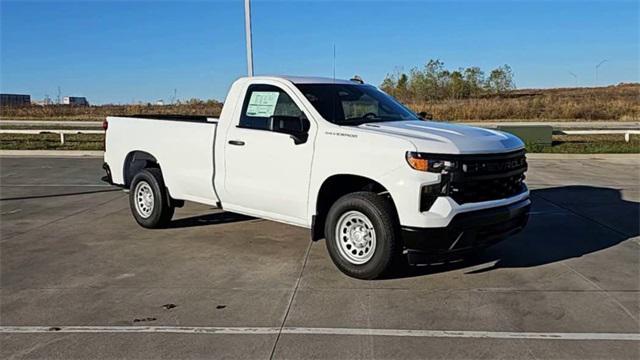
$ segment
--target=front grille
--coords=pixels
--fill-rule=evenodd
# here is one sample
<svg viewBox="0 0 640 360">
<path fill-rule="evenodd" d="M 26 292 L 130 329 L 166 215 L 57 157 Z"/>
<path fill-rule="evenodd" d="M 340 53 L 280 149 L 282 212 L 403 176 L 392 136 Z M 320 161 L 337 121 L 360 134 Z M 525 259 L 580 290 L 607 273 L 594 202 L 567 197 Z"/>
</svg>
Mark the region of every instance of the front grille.
<svg viewBox="0 0 640 360">
<path fill-rule="evenodd" d="M 524 150 L 503 154 L 459 156 L 458 161 L 458 169 L 450 174 L 449 194 L 458 204 L 496 200 L 510 197 L 516 195 L 524 190 L 524 181 L 527 165 Z"/>
<path fill-rule="evenodd" d="M 488 180 L 469 181 L 462 183 L 452 183 L 450 196 L 459 204 L 496 200 L 513 196 L 525 190 L 523 184 L 524 175 L 514 175 L 506 177 Z"/>
</svg>

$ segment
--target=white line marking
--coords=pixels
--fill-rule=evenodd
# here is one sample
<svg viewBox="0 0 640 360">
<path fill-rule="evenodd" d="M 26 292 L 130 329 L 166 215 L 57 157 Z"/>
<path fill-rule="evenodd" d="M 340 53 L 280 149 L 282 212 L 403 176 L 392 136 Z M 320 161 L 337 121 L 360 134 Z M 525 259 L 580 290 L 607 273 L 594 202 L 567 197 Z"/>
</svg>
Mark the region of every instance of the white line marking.
<svg viewBox="0 0 640 360">
<path fill-rule="evenodd" d="M 1 326 L 0 333 L 182 333 L 205 334 L 241 334 L 245 335 L 258 334 L 278 334 L 279 328 L 273 327 L 193 327 L 159 326 Z"/>
<path fill-rule="evenodd" d="M 557 333 L 535 332 L 509 332 L 475 331 L 431 330 L 341 328 L 283 327 L 282 334 L 313 335 L 337 335 L 370 336 L 416 337 L 437 338 L 475 338 L 498 339 L 530 339 L 553 340 L 593 340 L 616 341 L 640 341 L 640 333 Z M 197 327 L 175 326 L 0 326 L 0 333 L 160 333 L 215 334 L 248 335 L 267 335 L 278 334 L 281 328 L 275 327 Z"/>
<path fill-rule="evenodd" d="M 640 333 L 552 333 L 530 332 L 503 332 L 481 331 L 459 331 L 437 330 L 409 330 L 387 329 L 361 329 L 339 328 L 285 328 L 282 333 L 301 334 L 321 334 L 386 336 L 413 337 L 464 338 L 518 339 L 547 339 L 570 340 L 617 340 L 640 341 Z"/>
</svg>

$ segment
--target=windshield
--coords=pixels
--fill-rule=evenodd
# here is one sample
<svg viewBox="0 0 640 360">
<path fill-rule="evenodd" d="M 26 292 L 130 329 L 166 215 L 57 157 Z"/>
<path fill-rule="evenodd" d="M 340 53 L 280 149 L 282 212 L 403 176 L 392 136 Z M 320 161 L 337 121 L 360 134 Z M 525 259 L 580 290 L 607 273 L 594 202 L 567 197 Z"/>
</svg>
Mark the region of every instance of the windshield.
<svg viewBox="0 0 640 360">
<path fill-rule="evenodd" d="M 394 99 L 371 85 L 353 84 L 295 84 L 315 108 L 326 120 L 339 125 L 359 125 L 364 123 L 409 120 L 418 120 L 417 116 Z"/>
</svg>

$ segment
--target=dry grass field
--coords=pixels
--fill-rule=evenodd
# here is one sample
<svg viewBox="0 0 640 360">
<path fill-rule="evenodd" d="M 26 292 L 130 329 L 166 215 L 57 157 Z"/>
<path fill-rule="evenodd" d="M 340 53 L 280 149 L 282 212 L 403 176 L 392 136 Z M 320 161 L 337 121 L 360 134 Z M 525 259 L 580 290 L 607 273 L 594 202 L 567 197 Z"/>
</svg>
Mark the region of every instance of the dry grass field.
<svg viewBox="0 0 640 360">
<path fill-rule="evenodd" d="M 219 116 L 223 104 L 215 101 L 190 101 L 192 102 L 175 105 L 107 105 L 83 107 L 78 106 L 58 105 L 52 105 L 44 106 L 34 105 L 22 107 L 0 107 L 0 119 L 47 120 L 87 120 L 102 121 L 107 116 L 128 116 L 138 114 L 170 114 Z"/>
<path fill-rule="evenodd" d="M 425 111 L 433 115 L 433 119 L 448 120 L 530 120 L 534 121 L 547 120 L 562 121 L 593 120 L 622 121 L 640 121 L 640 83 L 591 88 L 525 89 L 511 91 L 501 95 L 490 95 L 467 99 L 422 101 L 399 99 L 416 111 Z M 108 105 L 85 107 L 74 107 L 61 105 L 17 107 L 0 106 L 0 119 L 44 119 L 67 120 L 101 120 L 110 115 L 159 114 L 174 114 L 219 116 L 223 104 L 215 101 L 191 101 L 183 104 L 162 106 L 150 105 Z"/>
<path fill-rule="evenodd" d="M 476 98 L 425 102 L 405 102 L 408 106 L 417 111 L 425 111 L 433 115 L 434 119 L 449 120 L 530 120 L 534 121 L 549 120 L 564 120 L 568 121 L 587 120 L 638 121 L 640 117 L 640 84 L 621 84 L 621 85 L 593 88 L 524 89 L 509 92 L 503 95 L 488 96 Z"/>
</svg>

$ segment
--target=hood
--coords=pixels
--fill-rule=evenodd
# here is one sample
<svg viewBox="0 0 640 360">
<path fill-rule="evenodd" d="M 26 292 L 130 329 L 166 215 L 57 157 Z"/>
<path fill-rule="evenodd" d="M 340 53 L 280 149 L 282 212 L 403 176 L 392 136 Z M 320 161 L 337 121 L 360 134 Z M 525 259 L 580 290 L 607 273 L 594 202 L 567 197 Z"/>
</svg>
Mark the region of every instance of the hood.
<svg viewBox="0 0 640 360">
<path fill-rule="evenodd" d="M 524 144 L 518 137 L 504 132 L 476 127 L 440 122 L 415 120 L 413 121 L 400 121 L 369 123 L 358 126 L 360 129 L 400 136 L 412 142 L 416 147 L 417 151 L 431 153 L 456 154 L 491 153 L 507 152 L 523 148 Z"/>
</svg>

